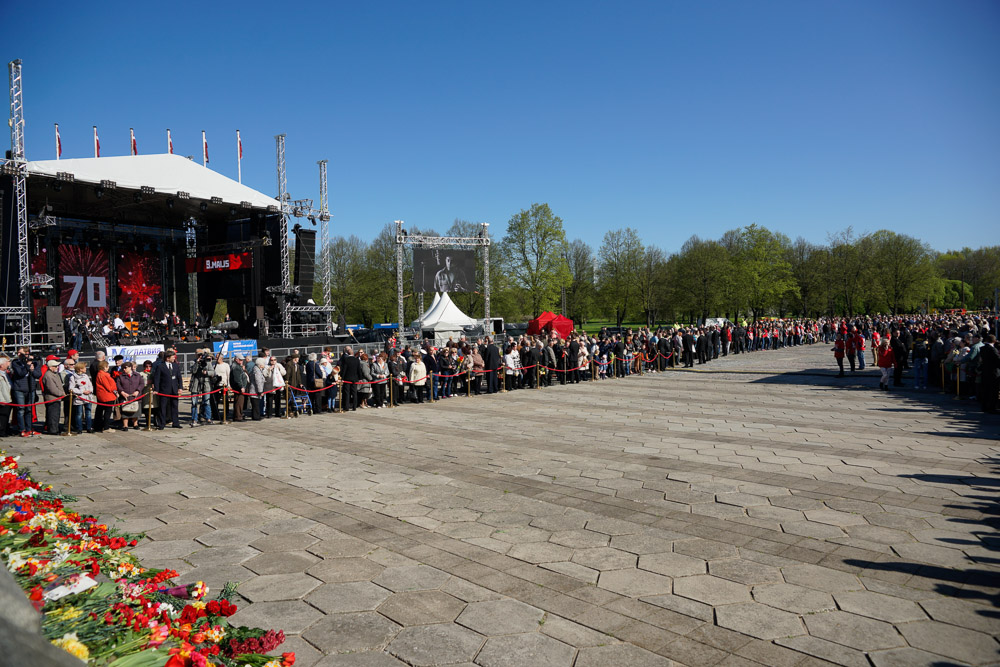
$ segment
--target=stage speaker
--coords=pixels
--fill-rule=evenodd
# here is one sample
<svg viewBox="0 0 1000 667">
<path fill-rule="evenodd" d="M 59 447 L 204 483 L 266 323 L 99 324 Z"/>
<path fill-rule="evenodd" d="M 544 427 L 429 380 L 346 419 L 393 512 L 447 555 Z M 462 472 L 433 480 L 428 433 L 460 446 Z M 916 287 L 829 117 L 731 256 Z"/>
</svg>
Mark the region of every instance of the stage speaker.
<svg viewBox="0 0 1000 667">
<path fill-rule="evenodd" d="M 138 343 L 141 345 L 148 345 L 152 343 L 151 337 L 147 335 L 140 335 L 138 338 Z"/>
<path fill-rule="evenodd" d="M 46 306 L 45 310 L 47 330 L 52 331 L 63 331 L 63 325 L 62 308 L 59 306 Z"/>
<path fill-rule="evenodd" d="M 212 333 L 210 336 L 210 340 L 213 342 L 220 342 L 226 339 L 224 337 L 222 334 L 215 333 Z"/>
<path fill-rule="evenodd" d="M 293 281 L 295 285 L 299 286 L 303 301 L 312 297 L 313 289 L 316 236 L 316 230 L 299 228 L 294 230 L 296 242 L 294 259 L 295 263 L 295 275 Z"/>
<path fill-rule="evenodd" d="M 49 330 L 45 335 L 49 345 L 57 347 L 64 347 L 65 343 L 65 337 L 62 330 L 56 331 Z"/>
<path fill-rule="evenodd" d="M 164 338 L 165 343 L 168 345 L 173 345 L 177 344 L 180 340 L 178 337 L 169 335 Z"/>
<path fill-rule="evenodd" d="M 239 340 L 239 335 L 235 333 L 229 333 L 227 337 L 231 340 Z"/>
</svg>

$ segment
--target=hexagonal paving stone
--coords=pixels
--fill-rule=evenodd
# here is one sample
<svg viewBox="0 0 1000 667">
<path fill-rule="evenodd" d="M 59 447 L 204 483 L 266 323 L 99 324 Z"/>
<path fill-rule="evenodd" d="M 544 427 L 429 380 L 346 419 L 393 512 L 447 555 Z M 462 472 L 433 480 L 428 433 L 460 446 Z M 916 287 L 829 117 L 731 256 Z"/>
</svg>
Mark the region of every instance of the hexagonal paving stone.
<svg viewBox="0 0 1000 667">
<path fill-rule="evenodd" d="M 596 584 L 599 576 L 599 571 L 568 561 L 563 561 L 552 563 L 541 563 L 540 567 L 589 583 Z"/>
<path fill-rule="evenodd" d="M 356 538 L 346 536 L 322 540 L 319 544 L 315 544 L 309 547 L 307 551 L 326 558 L 337 558 L 360 557 L 364 556 L 376 548 L 367 542 Z"/>
<path fill-rule="evenodd" d="M 522 667 L 528 665 L 543 667 L 572 667 L 576 653 L 575 649 L 550 637 L 537 633 L 531 633 L 489 638 L 477 657 L 475 662 L 483 667 Z"/>
<path fill-rule="evenodd" d="M 630 644 L 611 644 L 613 645 L 600 646 L 581 649 L 574 667 L 672 667 L 675 663 L 665 658 Z"/>
<path fill-rule="evenodd" d="M 592 531 L 606 534 L 610 536 L 633 534 L 639 533 L 644 530 L 644 526 L 627 521 L 607 518 L 591 519 L 586 523 L 586 529 Z"/>
<path fill-rule="evenodd" d="M 567 530 L 553 532 L 550 538 L 550 542 L 560 545 L 575 549 L 580 549 L 602 547 L 607 546 L 610 540 L 609 536 L 605 534 L 597 532 L 584 530 Z"/>
<path fill-rule="evenodd" d="M 207 546 L 226 547 L 247 545 L 266 536 L 257 530 L 242 528 L 228 528 L 209 532 L 197 538 L 197 541 Z"/>
<path fill-rule="evenodd" d="M 488 636 L 501 635 L 537 631 L 539 622 L 543 617 L 543 611 L 512 599 L 499 600 L 470 603 L 462 613 L 457 617 L 456 622 L 475 631 Z"/>
<path fill-rule="evenodd" d="M 265 553 L 250 559 L 243 564 L 243 566 L 260 575 L 273 574 L 281 574 L 299 572 L 304 572 L 311 566 L 319 562 L 320 558 L 304 551 L 293 551 L 284 553 L 275 552 Z"/>
<path fill-rule="evenodd" d="M 706 573 L 706 562 L 702 559 L 675 553 L 656 553 L 658 554 L 640 555 L 638 563 L 638 568 L 673 577 L 689 576 Z"/>
<path fill-rule="evenodd" d="M 381 604 L 391 595 L 389 591 L 370 582 L 365 581 L 334 584 L 325 584 L 310 593 L 304 600 L 328 614 L 375 610 Z"/>
<path fill-rule="evenodd" d="M 671 578 L 666 576 L 638 569 L 603 571 L 599 576 L 598 587 L 631 597 L 638 597 L 648 595 L 670 594 L 671 588 Z"/>
<path fill-rule="evenodd" d="M 425 565 L 410 565 L 406 566 L 390 567 L 381 572 L 373 581 L 378 584 L 394 592 L 399 592 L 437 589 L 451 577 L 447 573 Z"/>
<path fill-rule="evenodd" d="M 255 556 L 259 555 L 259 551 L 248 546 L 240 547 L 211 547 L 202 549 L 185 557 L 184 560 L 197 567 L 203 566 L 226 565 L 241 563 Z"/>
<path fill-rule="evenodd" d="M 805 616 L 804 620 L 810 634 L 823 639 L 861 650 L 868 651 L 905 646 L 902 636 L 890 624 L 841 611 L 830 611 Z"/>
<path fill-rule="evenodd" d="M 673 548 L 674 552 L 707 560 L 727 558 L 735 558 L 739 556 L 738 550 L 735 546 L 718 541 L 697 538 L 693 539 L 683 540 L 674 543 Z"/>
<path fill-rule="evenodd" d="M 820 509 L 818 510 L 808 510 L 804 512 L 806 519 L 814 522 L 842 527 L 867 524 L 867 520 L 861 515 L 852 513 L 826 509 Z"/>
<path fill-rule="evenodd" d="M 917 604 L 909 600 L 867 591 L 839 593 L 834 596 L 838 605 L 841 610 L 889 622 L 895 623 L 911 621 L 926 620 L 926 615 Z"/>
<path fill-rule="evenodd" d="M 321 584 L 318 580 L 304 574 L 262 575 L 240 586 L 239 594 L 254 602 L 300 599 Z"/>
<path fill-rule="evenodd" d="M 271 627 L 280 628 L 287 633 L 300 633 L 322 617 L 322 613 L 302 600 L 289 600 L 285 601 L 255 603 L 240 607 L 236 614 L 228 619 L 235 625 L 244 625 L 250 627 Z"/>
<path fill-rule="evenodd" d="M 665 531 L 659 531 L 657 535 L 649 534 L 621 535 L 612 537 L 610 547 L 619 549 L 640 555 L 671 552 L 675 534 Z"/>
<path fill-rule="evenodd" d="M 435 590 L 394 594 L 378 607 L 378 611 L 392 620 L 403 626 L 418 625 L 424 625 L 454 621 L 458 614 L 465 608 L 466 603 L 444 592 Z"/>
<path fill-rule="evenodd" d="M 725 605 L 716 609 L 716 619 L 719 626 L 760 639 L 771 640 L 778 638 L 799 635 L 804 633 L 804 629 L 797 615 L 783 611 L 758 603 L 747 603 L 743 604 Z"/>
<path fill-rule="evenodd" d="M 709 570 L 710 574 L 741 583 L 750 585 L 770 583 L 781 583 L 783 580 L 780 569 L 745 559 L 712 560 L 709 564 Z"/>
<path fill-rule="evenodd" d="M 749 590 L 747 586 L 709 575 L 700 575 L 674 579 L 674 594 L 708 604 L 713 606 L 751 601 Z"/>
<path fill-rule="evenodd" d="M 821 590 L 829 593 L 844 592 L 855 590 L 863 590 L 863 586 L 855 575 L 837 570 L 810 564 L 801 564 L 782 568 L 782 573 L 786 582 L 817 590 Z"/>
<path fill-rule="evenodd" d="M 484 639 L 481 635 L 451 623 L 411 627 L 403 629 L 389 645 L 387 651 L 408 663 L 417 667 L 456 663 L 466 661 L 471 662 L 483 645 Z"/>
<path fill-rule="evenodd" d="M 755 601 L 780 609 L 801 614 L 807 614 L 836 609 L 833 597 L 827 593 L 791 584 L 774 584 L 753 586 L 752 594 Z"/>
<path fill-rule="evenodd" d="M 984 664 L 997 662 L 999 647 L 995 637 L 986 634 L 934 621 L 921 621 L 921 622 L 901 624 L 899 628 L 906 640 L 912 647 L 929 651 L 947 650 L 949 657 L 973 664 Z"/>
<path fill-rule="evenodd" d="M 303 532 L 299 533 L 293 533 L 270 535 L 254 542 L 249 545 L 263 552 L 280 552 L 304 550 L 319 542 L 319 538 L 313 536 L 308 533 Z"/>
<path fill-rule="evenodd" d="M 606 547 L 577 550 L 573 555 L 571 561 L 598 570 L 606 570 L 632 568 L 637 565 L 637 556 L 631 553 Z"/>
<path fill-rule="evenodd" d="M 517 544 L 508 551 L 507 556 L 535 564 L 539 563 L 556 562 L 569 560 L 573 554 L 573 550 L 567 547 L 545 542 L 536 542 L 527 544 Z"/>
<path fill-rule="evenodd" d="M 302 637 L 325 653 L 340 653 L 354 651 L 366 651 L 381 648 L 392 640 L 400 630 L 400 626 L 378 613 L 369 611 L 363 612 L 329 615 L 318 621 L 303 633 Z"/>
<path fill-rule="evenodd" d="M 183 540 L 170 540 L 145 542 L 131 551 L 141 560 L 148 558 L 164 559 L 175 558 L 183 558 L 202 549 L 202 545 L 197 542 L 192 540 L 185 539 Z"/>
<path fill-rule="evenodd" d="M 365 558 L 330 558 L 310 567 L 307 571 L 310 575 L 327 583 L 339 583 L 353 581 L 368 581 L 379 575 L 385 568 L 381 565 Z"/>
</svg>

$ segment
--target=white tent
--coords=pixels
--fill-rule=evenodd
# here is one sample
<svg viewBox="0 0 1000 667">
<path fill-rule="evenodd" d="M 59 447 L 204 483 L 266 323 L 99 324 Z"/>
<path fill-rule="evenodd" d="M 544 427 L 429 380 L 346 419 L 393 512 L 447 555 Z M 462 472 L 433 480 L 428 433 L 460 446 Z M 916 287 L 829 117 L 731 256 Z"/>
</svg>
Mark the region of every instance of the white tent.
<svg viewBox="0 0 1000 667">
<path fill-rule="evenodd" d="M 435 333 L 442 332 L 461 331 L 466 326 L 473 326 L 480 323 L 466 315 L 454 304 L 447 292 L 441 294 L 435 306 L 426 314 L 420 326 L 425 329 L 433 329 Z"/>
<path fill-rule="evenodd" d="M 34 161 L 27 164 L 28 175 L 55 177 L 62 172 L 72 174 L 75 181 L 98 184 L 105 180 L 114 181 L 118 187 L 137 190 L 144 186 L 152 187 L 156 193 L 175 195 L 179 192 L 187 192 L 192 199 L 210 200 L 214 197 L 221 198 L 224 203 L 237 205 L 245 201 L 258 208 L 265 208 L 280 205 L 277 200 L 179 155 L 169 154 L 146 155 Z"/>
<path fill-rule="evenodd" d="M 415 321 L 411 323 L 411 327 L 417 327 L 421 326 L 421 322 L 425 321 L 430 313 L 434 310 L 439 303 L 440 299 L 440 294 L 436 292 L 434 298 L 431 304 Z"/>
</svg>

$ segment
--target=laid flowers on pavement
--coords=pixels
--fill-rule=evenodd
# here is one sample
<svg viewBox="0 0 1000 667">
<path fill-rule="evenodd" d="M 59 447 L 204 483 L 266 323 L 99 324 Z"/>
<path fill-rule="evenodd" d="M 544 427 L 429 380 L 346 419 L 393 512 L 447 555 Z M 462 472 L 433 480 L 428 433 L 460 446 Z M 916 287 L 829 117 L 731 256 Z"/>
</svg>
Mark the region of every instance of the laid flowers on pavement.
<svg viewBox="0 0 1000 667">
<path fill-rule="evenodd" d="M 284 632 L 230 625 L 228 620 L 238 609 L 230 600 L 236 588 L 228 584 L 214 599 L 208 599 L 209 589 L 203 582 L 175 585 L 176 571 L 145 569 L 127 549 L 136 546 L 141 536 L 120 534 L 90 517 L 67 511 L 64 504 L 73 500 L 35 482 L 26 471 L 19 471 L 17 459 L 0 453 L 0 562 L 14 577 L 42 617 L 43 635 L 53 644 L 90 665 L 102 667 L 287 667 L 295 662 L 295 653 L 267 656 L 284 642 Z"/>
</svg>

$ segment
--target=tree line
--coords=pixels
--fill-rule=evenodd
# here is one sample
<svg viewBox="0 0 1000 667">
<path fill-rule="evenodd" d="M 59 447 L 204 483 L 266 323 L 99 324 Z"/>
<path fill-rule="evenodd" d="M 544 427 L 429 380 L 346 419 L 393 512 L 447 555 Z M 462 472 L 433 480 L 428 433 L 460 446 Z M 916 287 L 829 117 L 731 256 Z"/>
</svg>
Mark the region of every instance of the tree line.
<svg viewBox="0 0 1000 667">
<path fill-rule="evenodd" d="M 885 229 L 859 235 L 851 227 L 828 235 L 826 244 L 813 244 L 800 237 L 795 240 L 756 224 L 731 229 L 717 239 L 689 238 L 675 254 L 643 242 L 637 230 L 627 227 L 607 231 L 596 250 L 580 239 L 568 240 L 562 220 L 543 202 L 513 214 L 502 237 L 491 236 L 490 261 L 491 315 L 522 322 L 548 309 L 559 313 L 564 302 L 567 316 L 578 322 L 605 320 L 616 322 L 691 322 L 707 317 L 747 318 L 919 312 L 936 309 L 992 307 L 994 291 L 1000 284 L 1000 245 L 939 252 L 917 238 Z M 334 238 L 320 254 L 329 253 L 332 301 L 347 322 L 369 325 L 397 320 L 395 226 L 389 222 L 370 243 L 353 236 Z M 477 261 L 476 292 L 451 295 L 456 304 L 472 317 L 483 317 L 483 249 Z M 412 294 L 412 252 L 404 251 L 404 281 L 406 324 L 419 315 L 420 295 Z M 481 223 L 456 219 L 442 234 L 446 236 L 478 236 Z M 438 236 L 436 230 L 407 227 L 408 234 Z M 318 277 L 313 299 L 322 304 Z"/>
</svg>

